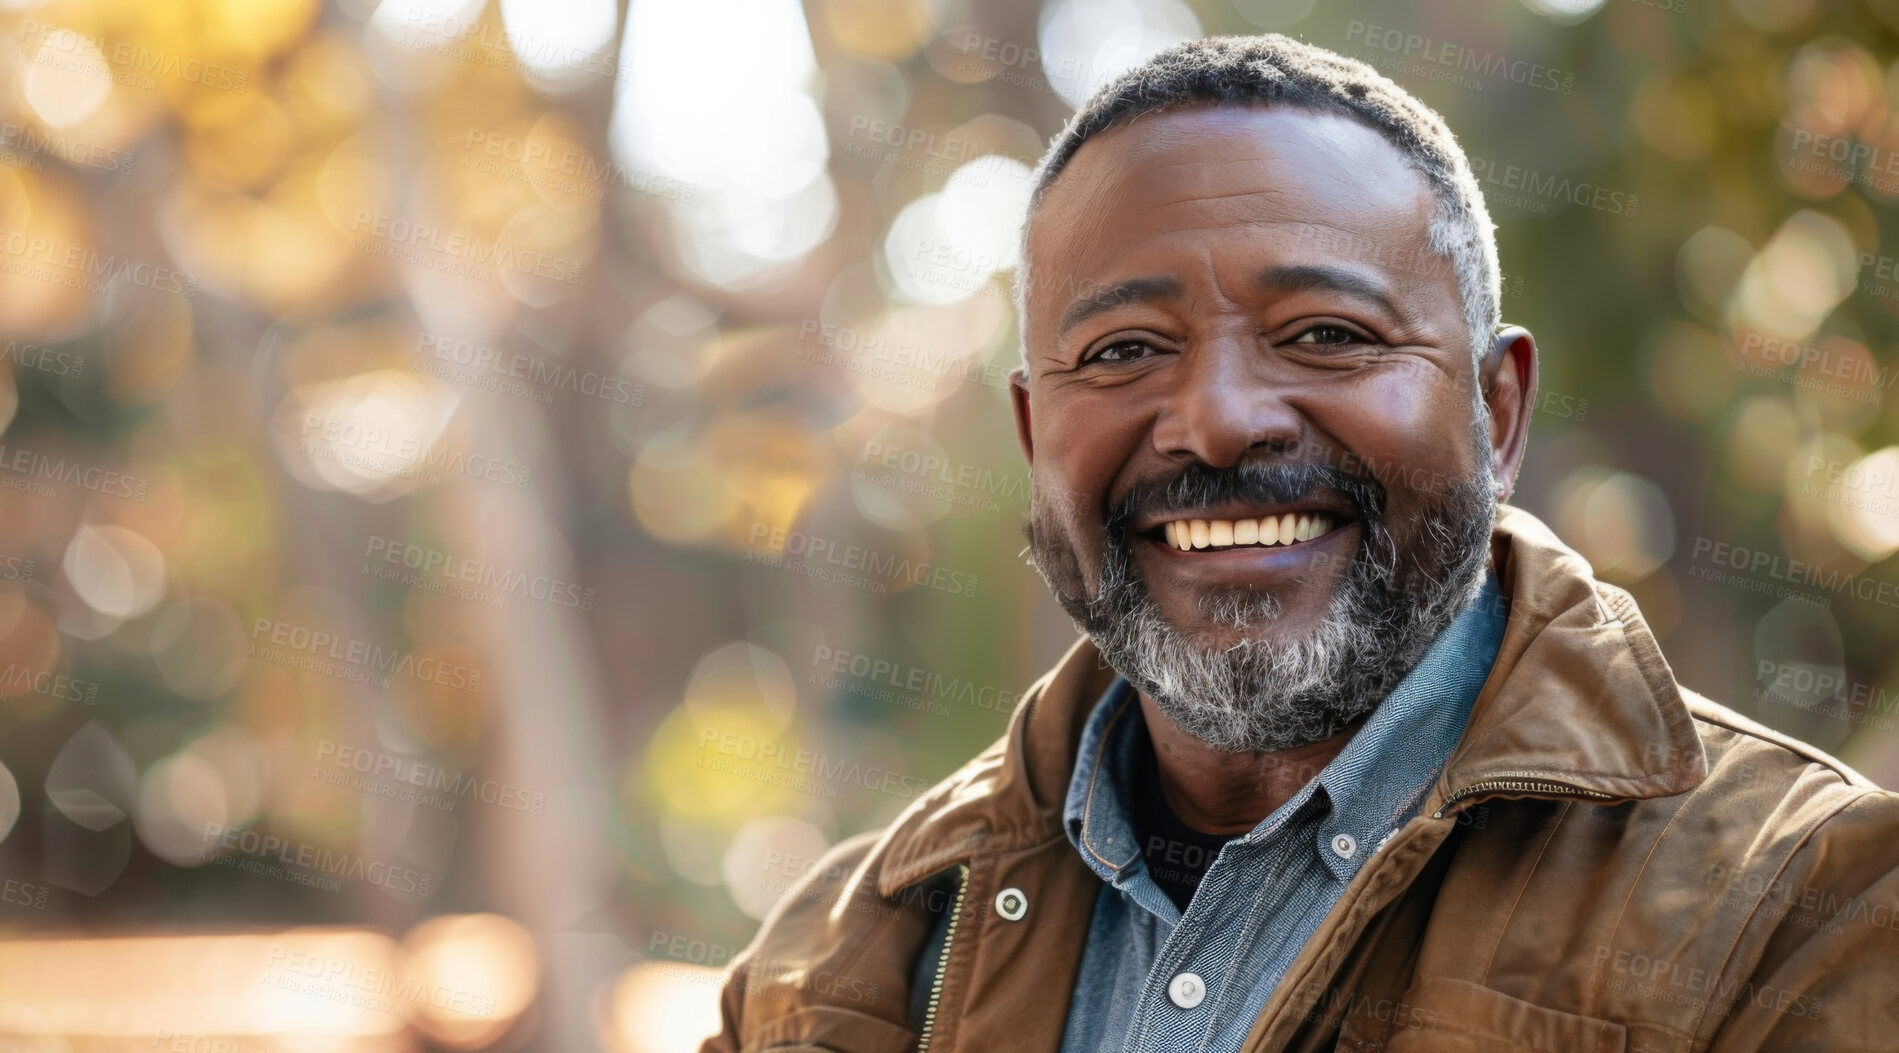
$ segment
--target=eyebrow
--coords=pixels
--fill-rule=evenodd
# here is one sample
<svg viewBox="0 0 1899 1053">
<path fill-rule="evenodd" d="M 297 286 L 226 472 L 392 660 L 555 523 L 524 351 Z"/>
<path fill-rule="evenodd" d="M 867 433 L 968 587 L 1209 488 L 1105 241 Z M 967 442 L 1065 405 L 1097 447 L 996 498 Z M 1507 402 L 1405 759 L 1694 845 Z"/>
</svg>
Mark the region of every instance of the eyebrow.
<svg viewBox="0 0 1899 1053">
<path fill-rule="evenodd" d="M 1074 327 L 1091 317 L 1122 306 L 1179 296 L 1182 291 L 1182 284 L 1173 278 L 1154 276 L 1133 278 L 1103 287 L 1073 301 L 1065 310 L 1058 328 L 1058 338 L 1065 338 Z"/>
<path fill-rule="evenodd" d="M 1288 293 L 1317 290 L 1330 290 L 1368 300 L 1399 320 L 1410 318 L 1391 298 L 1382 283 L 1358 273 L 1324 265 L 1274 265 L 1258 273 L 1255 282 L 1264 289 Z M 1122 306 L 1179 296 L 1183 286 L 1174 278 L 1151 276 L 1129 279 L 1103 287 L 1072 302 L 1064 312 L 1058 328 L 1058 338 L 1065 338 L 1073 328 L 1089 318 Z"/>
<path fill-rule="evenodd" d="M 1306 264 L 1268 267 L 1256 276 L 1257 283 L 1267 290 L 1289 293 L 1317 290 L 1330 290 L 1370 301 L 1392 316 L 1404 321 L 1410 317 L 1392 299 L 1381 282 L 1361 274 L 1330 266 Z"/>
</svg>

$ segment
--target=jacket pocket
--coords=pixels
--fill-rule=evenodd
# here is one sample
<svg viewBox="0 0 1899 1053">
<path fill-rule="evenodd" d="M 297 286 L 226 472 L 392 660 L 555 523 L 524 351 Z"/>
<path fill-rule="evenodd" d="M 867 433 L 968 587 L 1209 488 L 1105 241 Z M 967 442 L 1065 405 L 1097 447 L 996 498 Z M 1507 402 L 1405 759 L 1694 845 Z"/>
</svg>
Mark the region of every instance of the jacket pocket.
<svg viewBox="0 0 1899 1053">
<path fill-rule="evenodd" d="M 1410 1009 L 1395 1019 L 1397 1025 L 1382 1046 L 1373 1036 L 1381 1029 L 1366 1025 L 1371 1019 L 1348 1013 L 1341 1031 L 1339 1049 L 1404 1053 L 1625 1053 L 1627 1031 L 1622 1024 L 1539 1006 L 1467 981 L 1435 977 L 1414 985 L 1403 999 Z"/>
<path fill-rule="evenodd" d="M 743 1053 L 906 1053 L 914 1046 L 917 1036 L 914 1030 L 868 1014 L 836 1006 L 805 1006 L 775 1019 L 755 1033 L 747 1036 L 741 1047 Z"/>
</svg>

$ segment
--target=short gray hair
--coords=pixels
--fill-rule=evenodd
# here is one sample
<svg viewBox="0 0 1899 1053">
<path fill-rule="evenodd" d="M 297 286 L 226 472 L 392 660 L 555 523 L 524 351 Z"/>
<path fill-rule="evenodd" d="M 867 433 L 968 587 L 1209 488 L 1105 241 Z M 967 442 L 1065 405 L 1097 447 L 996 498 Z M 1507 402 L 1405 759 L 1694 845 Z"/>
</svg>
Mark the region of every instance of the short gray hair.
<svg viewBox="0 0 1899 1053">
<path fill-rule="evenodd" d="M 1441 117 L 1399 86 L 1363 62 L 1277 34 L 1204 38 L 1172 46 L 1102 87 L 1053 140 L 1034 173 L 1029 207 L 1022 227 L 1020 260 L 1014 275 L 1013 295 L 1019 318 L 1024 319 L 1029 280 L 1028 229 L 1045 195 L 1085 141 L 1097 134 L 1154 112 L 1200 105 L 1282 105 L 1351 117 L 1372 128 L 1393 144 L 1424 177 L 1439 202 L 1428 232 L 1429 249 L 1447 259 L 1454 275 L 1470 337 L 1474 371 L 1486 360 L 1500 315 L 1501 284 L 1493 224 L 1467 158 Z M 1030 372 L 1025 339 L 1021 349 L 1024 374 Z"/>
</svg>

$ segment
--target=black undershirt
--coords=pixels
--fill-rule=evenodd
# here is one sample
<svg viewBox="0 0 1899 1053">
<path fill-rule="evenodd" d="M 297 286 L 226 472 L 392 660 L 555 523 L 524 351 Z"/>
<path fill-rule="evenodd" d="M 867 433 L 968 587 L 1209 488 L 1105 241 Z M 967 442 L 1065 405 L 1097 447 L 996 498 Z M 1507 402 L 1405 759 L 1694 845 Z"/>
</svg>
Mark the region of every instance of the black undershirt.
<svg viewBox="0 0 1899 1053">
<path fill-rule="evenodd" d="M 1176 817 L 1167 804 L 1160 788 L 1157 758 L 1150 747 L 1143 750 L 1142 770 L 1135 787 L 1135 830 L 1150 876 L 1184 914 L 1194 891 L 1224 844 L 1240 835 L 1211 834 L 1192 829 Z"/>
</svg>

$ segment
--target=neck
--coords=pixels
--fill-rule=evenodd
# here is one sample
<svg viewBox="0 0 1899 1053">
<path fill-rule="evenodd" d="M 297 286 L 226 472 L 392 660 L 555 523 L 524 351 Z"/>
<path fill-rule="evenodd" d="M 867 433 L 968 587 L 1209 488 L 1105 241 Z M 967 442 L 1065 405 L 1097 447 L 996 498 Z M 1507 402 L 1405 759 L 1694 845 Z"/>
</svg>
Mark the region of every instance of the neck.
<svg viewBox="0 0 1899 1053">
<path fill-rule="evenodd" d="M 1172 813 L 1189 827 L 1207 834 L 1244 835 L 1295 794 L 1341 752 L 1359 728 L 1356 724 L 1325 740 L 1285 750 L 1236 753 L 1217 751 L 1175 727 L 1144 692 L 1139 697 L 1157 760 L 1161 792 Z"/>
</svg>

